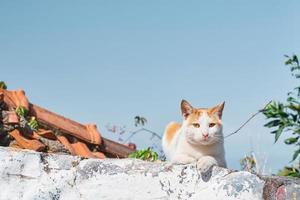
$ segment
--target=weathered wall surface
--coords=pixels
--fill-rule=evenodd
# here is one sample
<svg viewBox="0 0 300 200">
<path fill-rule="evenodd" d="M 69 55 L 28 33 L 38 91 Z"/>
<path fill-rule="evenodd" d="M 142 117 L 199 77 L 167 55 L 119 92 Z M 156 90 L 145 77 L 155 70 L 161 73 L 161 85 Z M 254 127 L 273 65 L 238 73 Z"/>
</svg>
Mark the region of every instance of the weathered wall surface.
<svg viewBox="0 0 300 200">
<path fill-rule="evenodd" d="M 99 199 L 181 199 L 229 199 L 276 199 L 300 199 L 300 183 L 299 179 L 285 179 L 277 177 L 261 177 L 247 172 L 239 171 L 238 172 L 216 167 L 204 174 L 199 173 L 194 164 L 188 165 L 179 165 L 173 166 L 167 163 L 152 163 L 129 159 L 107 159 L 103 160 L 93 159 L 83 159 L 76 157 L 64 155 L 44 154 L 31 151 L 22 151 L 9 148 L 0 148 L 0 200 L 19 199 L 33 200 L 34 199 L 54 199 L 71 200 L 82 199 L 86 200 Z"/>
</svg>

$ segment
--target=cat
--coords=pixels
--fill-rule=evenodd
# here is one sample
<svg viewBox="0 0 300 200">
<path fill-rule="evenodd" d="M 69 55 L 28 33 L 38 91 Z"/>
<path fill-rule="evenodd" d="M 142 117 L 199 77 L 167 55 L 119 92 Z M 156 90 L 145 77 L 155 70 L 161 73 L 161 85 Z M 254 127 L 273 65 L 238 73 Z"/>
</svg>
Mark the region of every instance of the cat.
<svg viewBox="0 0 300 200">
<path fill-rule="evenodd" d="M 178 164 L 185 164 L 197 162 L 197 168 L 202 171 L 206 171 L 215 165 L 222 167 L 226 167 L 224 144 L 224 139 L 222 131 L 222 122 L 221 120 L 225 102 L 211 108 L 194 108 L 185 100 L 181 100 L 181 112 L 183 117 L 183 121 L 182 125 L 176 122 L 169 123 L 166 128 L 162 140 L 162 147 L 167 159 L 173 163 Z"/>
</svg>

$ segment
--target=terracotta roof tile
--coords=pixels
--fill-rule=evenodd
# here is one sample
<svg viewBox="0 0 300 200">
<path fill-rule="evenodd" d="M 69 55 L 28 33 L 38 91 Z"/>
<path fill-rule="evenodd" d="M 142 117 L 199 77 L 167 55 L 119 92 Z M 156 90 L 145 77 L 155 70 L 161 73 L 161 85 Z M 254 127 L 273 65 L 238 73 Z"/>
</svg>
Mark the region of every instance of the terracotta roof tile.
<svg viewBox="0 0 300 200">
<path fill-rule="evenodd" d="M 75 152 L 75 154 L 86 158 L 96 158 L 96 157 L 89 149 L 86 144 L 80 141 L 75 138 L 71 138 L 74 140 L 71 143 L 71 145 Z"/>
<path fill-rule="evenodd" d="M 30 114 L 34 116 L 41 122 L 56 129 L 58 129 L 68 134 L 76 137 L 89 143 L 96 144 L 98 145 L 101 144 L 101 139 L 100 135 L 96 135 L 95 132 L 90 133 L 89 131 L 88 133 L 86 126 L 57 114 L 40 107 L 32 104 L 30 104 Z"/>
<path fill-rule="evenodd" d="M 42 137 L 53 140 L 56 140 L 57 138 L 53 131 L 51 130 L 40 129 L 37 131 L 35 131 L 35 133 Z"/>
<path fill-rule="evenodd" d="M 18 116 L 15 111 L 2 111 L 3 123 L 10 124 L 15 124 L 19 123 L 19 119 Z"/>
<path fill-rule="evenodd" d="M 9 147 L 22 149 L 24 148 L 18 144 L 16 140 L 15 140 L 11 142 L 10 141 Z"/>
<path fill-rule="evenodd" d="M 92 141 L 95 141 L 92 143 L 101 144 L 101 135 L 99 131 L 97 130 L 97 126 L 94 124 L 86 124 L 85 126 L 88 134 L 89 134 L 90 137 Z"/>
<path fill-rule="evenodd" d="M 14 90 L 16 91 L 11 91 L 13 97 L 17 107 L 20 106 L 21 106 L 29 110 L 29 103 L 27 97 L 25 96 L 25 92 L 22 90 Z"/>
<path fill-rule="evenodd" d="M 38 151 L 42 151 L 44 150 L 46 146 L 37 140 L 35 139 L 29 139 L 24 137 L 19 131 L 20 130 L 15 129 L 9 133 L 17 142 L 20 146 L 24 148 L 33 150 Z"/>
<path fill-rule="evenodd" d="M 100 152 L 93 152 L 93 155 L 100 159 L 103 159 L 107 157 L 102 153 Z"/>
<path fill-rule="evenodd" d="M 4 95 L 3 91 L 0 91 L 0 101 L 1 103 L 4 99 Z"/>
<path fill-rule="evenodd" d="M 76 155 L 76 153 L 71 144 L 65 136 L 59 135 L 61 136 L 57 136 L 57 139 L 64 145 L 66 149 L 68 149 L 71 154 L 72 155 Z"/>
<path fill-rule="evenodd" d="M 120 158 L 127 157 L 129 153 L 135 151 L 126 146 L 102 137 L 95 124 L 89 124 L 83 125 L 77 122 L 30 103 L 28 101 L 23 90 L 9 91 L 0 89 L 0 101 L 5 103 L 4 113 L 5 119 L 1 121 L 7 125 L 11 123 L 19 124 L 19 119 L 14 110 L 18 106 L 26 107 L 29 111 L 29 117 L 35 117 L 41 126 L 38 131 L 27 130 L 26 128 L 16 129 L 9 133 L 15 140 L 11 142 L 11 145 L 15 147 L 30 149 L 38 151 L 42 151 L 46 149 L 50 151 L 51 147 L 60 143 L 55 142 L 59 141 L 71 154 L 89 158 L 98 158 L 102 159 L 107 156 Z M 97 152 L 92 152 L 89 148 L 90 148 Z M 58 135 L 53 131 L 58 131 Z"/>
<path fill-rule="evenodd" d="M 0 89 L 0 92 L 4 94 L 4 99 L 7 103 L 8 102 L 16 108 L 16 107 L 21 106 L 27 108 L 25 109 L 29 109 L 29 104 L 28 100 L 25 95 L 25 92 L 22 90 L 7 91 L 7 90 Z"/>
</svg>

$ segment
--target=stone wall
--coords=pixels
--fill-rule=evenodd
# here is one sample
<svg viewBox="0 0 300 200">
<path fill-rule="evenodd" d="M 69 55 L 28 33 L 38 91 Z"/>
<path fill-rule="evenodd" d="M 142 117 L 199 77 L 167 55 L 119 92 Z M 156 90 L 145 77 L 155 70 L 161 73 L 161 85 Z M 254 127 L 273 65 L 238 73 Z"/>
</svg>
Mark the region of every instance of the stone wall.
<svg viewBox="0 0 300 200">
<path fill-rule="evenodd" d="M 197 171 L 195 164 L 185 165 L 175 165 L 173 166 L 168 163 L 153 163 L 130 159 L 84 159 L 68 155 L 46 154 L 29 151 L 0 147 L 0 171 L 1 175 L 0 184 L 0 200 L 21 199 L 31 200 L 38 199 L 53 199 L 72 200 L 81 199 L 88 200 L 97 199 L 101 200 L 108 199 L 181 199 L 229 199 L 276 199 L 300 199 L 300 179 L 289 179 L 277 177 L 261 177 L 257 175 L 242 171 L 236 171 L 215 167 L 203 175 Z"/>
</svg>

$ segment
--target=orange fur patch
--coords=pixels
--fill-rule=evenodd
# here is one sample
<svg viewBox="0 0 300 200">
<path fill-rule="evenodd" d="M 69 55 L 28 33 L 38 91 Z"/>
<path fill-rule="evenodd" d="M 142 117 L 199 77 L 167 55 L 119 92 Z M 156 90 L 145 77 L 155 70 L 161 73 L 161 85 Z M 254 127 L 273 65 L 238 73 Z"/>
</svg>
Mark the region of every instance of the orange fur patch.
<svg viewBox="0 0 300 200">
<path fill-rule="evenodd" d="M 199 119 L 204 110 L 205 109 L 193 109 L 191 114 L 188 116 L 186 120 L 188 124 L 192 124 L 193 123 L 198 122 Z"/>
<path fill-rule="evenodd" d="M 211 123 L 214 123 L 220 125 L 221 123 L 221 121 L 218 116 L 214 115 L 210 115 L 208 116 L 212 119 Z"/>
<path fill-rule="evenodd" d="M 221 121 L 219 117 L 216 113 L 217 111 L 218 113 L 218 109 L 217 107 L 213 107 L 215 108 L 208 109 L 207 113 L 210 118 L 212 119 L 212 123 L 215 123 L 220 125 L 221 123 Z"/>
<path fill-rule="evenodd" d="M 199 121 L 200 116 L 201 118 L 202 113 L 206 112 L 208 115 L 212 120 L 211 122 L 217 124 L 221 125 L 221 121 L 217 115 L 215 113 L 216 111 L 213 107 L 212 109 L 206 108 L 200 108 L 198 109 L 193 109 L 192 113 L 187 117 L 187 120 L 186 118 L 188 124 L 192 124 Z"/>
<path fill-rule="evenodd" d="M 169 144 L 170 143 L 174 137 L 178 129 L 179 130 L 181 126 L 179 123 L 175 122 L 172 122 L 168 124 L 165 130 L 165 134 L 166 140 Z"/>
</svg>

